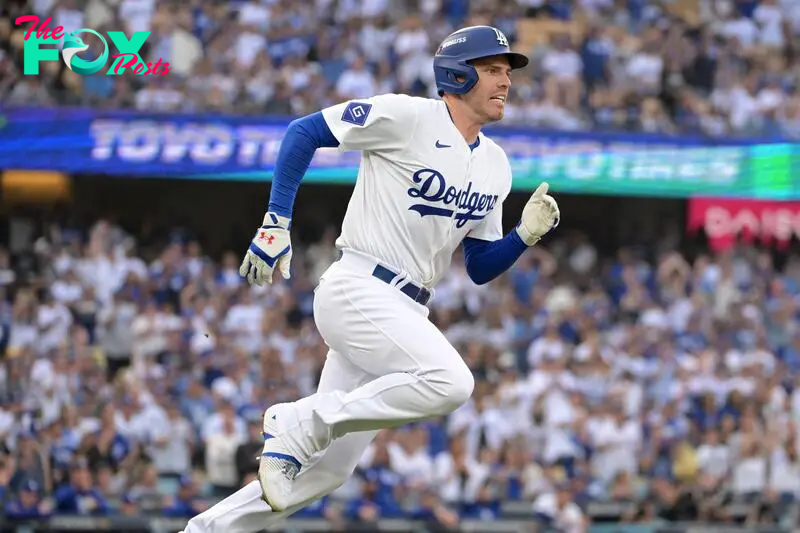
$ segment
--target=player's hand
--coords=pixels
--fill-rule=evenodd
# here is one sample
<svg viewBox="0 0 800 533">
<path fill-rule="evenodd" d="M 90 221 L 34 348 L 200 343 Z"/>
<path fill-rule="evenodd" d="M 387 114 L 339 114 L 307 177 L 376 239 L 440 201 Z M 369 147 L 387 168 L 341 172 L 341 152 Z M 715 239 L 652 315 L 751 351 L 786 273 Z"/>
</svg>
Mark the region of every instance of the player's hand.
<svg viewBox="0 0 800 533">
<path fill-rule="evenodd" d="M 559 224 L 560 218 L 560 211 L 556 202 L 552 197 L 547 194 L 549 186 L 547 182 L 542 182 L 534 192 L 525 206 L 519 223 L 516 229 L 522 240 L 529 246 L 535 245 L 541 238 L 544 235 Z"/>
<path fill-rule="evenodd" d="M 257 231 L 250 245 L 239 270 L 240 275 L 247 278 L 248 282 L 252 285 L 262 286 L 266 283 L 272 283 L 274 270 L 276 265 L 284 279 L 290 279 L 290 265 L 292 254 L 289 229 L 291 220 L 269 211 L 265 216 L 262 225 Z"/>
</svg>

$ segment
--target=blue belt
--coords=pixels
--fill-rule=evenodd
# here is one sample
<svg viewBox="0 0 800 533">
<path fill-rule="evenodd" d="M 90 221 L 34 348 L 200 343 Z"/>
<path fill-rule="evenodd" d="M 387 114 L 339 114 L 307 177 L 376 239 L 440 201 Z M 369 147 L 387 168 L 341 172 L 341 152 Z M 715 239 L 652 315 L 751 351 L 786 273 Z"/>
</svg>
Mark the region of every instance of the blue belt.
<svg viewBox="0 0 800 533">
<path fill-rule="evenodd" d="M 430 300 L 431 294 L 429 290 L 423 287 L 419 287 L 410 282 L 400 287 L 400 291 L 416 302 L 424 306 Z M 389 284 L 399 275 L 387 268 L 377 264 L 372 273 L 373 276 Z"/>
</svg>

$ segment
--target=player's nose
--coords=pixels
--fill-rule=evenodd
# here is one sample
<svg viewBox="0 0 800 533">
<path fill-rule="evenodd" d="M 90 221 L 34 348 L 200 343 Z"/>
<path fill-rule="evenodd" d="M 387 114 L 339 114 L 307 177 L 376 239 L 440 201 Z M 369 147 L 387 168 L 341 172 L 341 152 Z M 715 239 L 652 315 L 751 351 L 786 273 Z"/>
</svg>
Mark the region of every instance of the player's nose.
<svg viewBox="0 0 800 533">
<path fill-rule="evenodd" d="M 505 74 L 505 75 L 499 77 L 498 80 L 498 87 L 501 88 L 506 88 L 510 87 L 511 83 L 511 79 L 509 74 Z"/>
</svg>

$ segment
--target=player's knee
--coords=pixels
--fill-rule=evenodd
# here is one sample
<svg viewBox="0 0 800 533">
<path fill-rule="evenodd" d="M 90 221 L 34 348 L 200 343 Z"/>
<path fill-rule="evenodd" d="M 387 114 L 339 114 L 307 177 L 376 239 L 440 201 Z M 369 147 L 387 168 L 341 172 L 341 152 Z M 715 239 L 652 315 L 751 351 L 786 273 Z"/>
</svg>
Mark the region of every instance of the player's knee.
<svg viewBox="0 0 800 533">
<path fill-rule="evenodd" d="M 475 386 L 475 381 L 471 370 L 465 365 L 461 366 L 461 371 L 456 373 L 455 385 L 453 389 L 453 403 L 457 405 L 452 409 L 454 410 L 466 403 L 472 396 Z"/>
<path fill-rule="evenodd" d="M 188 523 L 184 530 L 183 529 L 184 533 L 202 533 L 207 531 L 206 525 L 204 524 L 203 520 L 199 514 L 188 521 Z"/>
<path fill-rule="evenodd" d="M 444 379 L 439 388 L 441 393 L 438 398 L 437 414 L 441 415 L 448 414 L 457 409 L 469 400 L 473 392 L 475 383 L 472 371 L 463 363 L 452 368 L 444 369 L 441 374 Z"/>
</svg>

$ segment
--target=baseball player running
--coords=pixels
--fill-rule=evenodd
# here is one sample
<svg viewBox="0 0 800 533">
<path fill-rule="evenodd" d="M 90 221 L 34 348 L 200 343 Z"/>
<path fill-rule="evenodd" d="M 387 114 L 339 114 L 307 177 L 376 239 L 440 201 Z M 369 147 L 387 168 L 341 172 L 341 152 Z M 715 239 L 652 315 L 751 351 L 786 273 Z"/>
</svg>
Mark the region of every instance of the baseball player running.
<svg viewBox="0 0 800 533">
<path fill-rule="evenodd" d="M 292 255 L 290 232 L 295 194 L 317 148 L 330 147 L 363 152 L 358 176 L 336 245 L 343 254 L 323 275 L 315 292 L 314 313 L 317 326 L 329 349 L 317 393 L 298 401 L 271 406 L 264 415 L 264 446 L 257 480 L 190 521 L 185 533 L 249 533 L 265 529 L 339 487 L 353 472 L 360 457 L 379 430 L 450 413 L 471 398 L 474 382 L 470 369 L 440 331 L 427 319 L 434 286 L 448 268 L 454 250 L 463 243 L 468 276 L 477 284 L 485 284 L 507 270 L 523 252 L 559 223 L 560 212 L 543 182 L 525 205 L 517 227 L 504 236 L 502 232 L 502 205 L 511 190 L 511 170 L 505 151 L 480 132 L 483 125 L 502 120 L 512 70 L 526 67 L 528 58 L 510 50 L 506 37 L 496 27 L 476 26 L 456 31 L 441 44 L 434 58 L 435 81 L 442 100 L 388 94 L 336 105 L 290 123 L 278 155 L 267 214 L 249 247 L 239 272 L 253 285 L 271 284 L 275 268 L 288 280 Z"/>
</svg>

